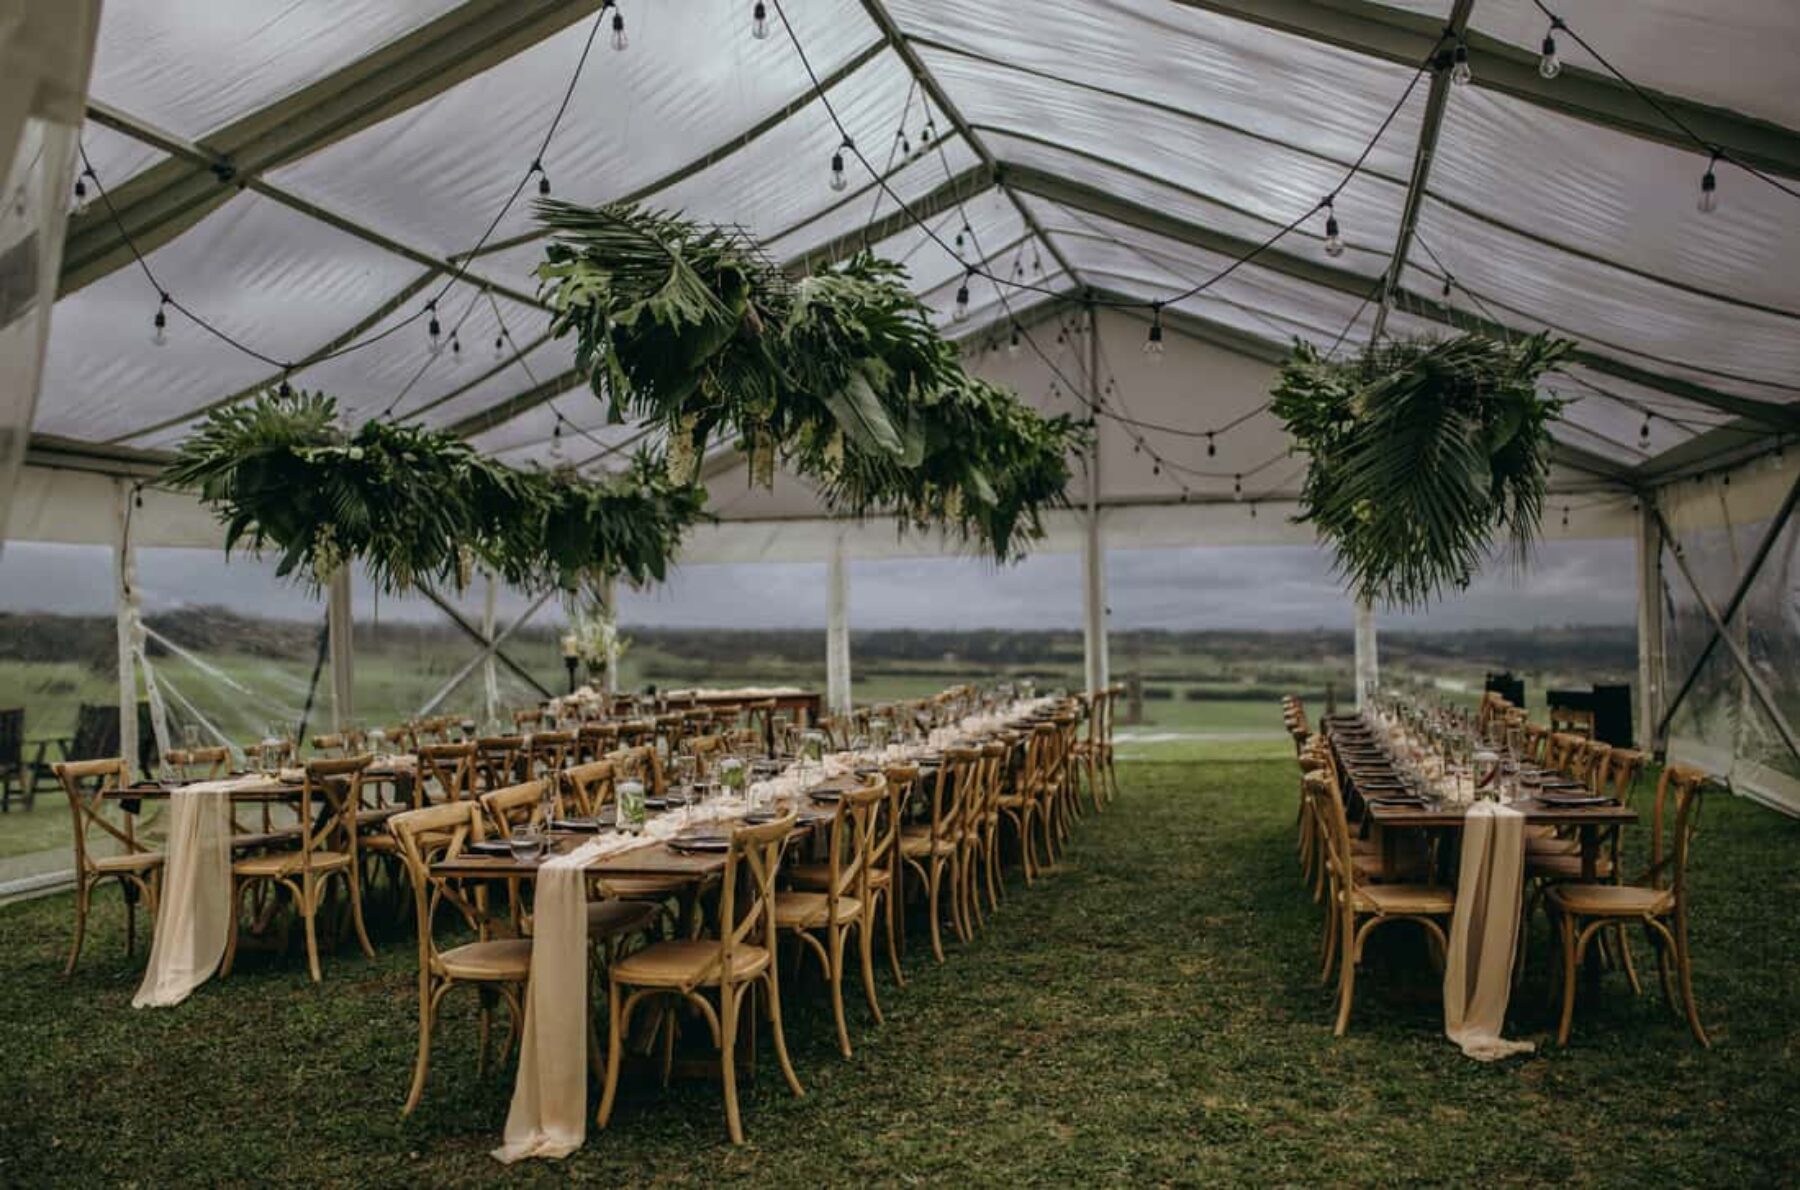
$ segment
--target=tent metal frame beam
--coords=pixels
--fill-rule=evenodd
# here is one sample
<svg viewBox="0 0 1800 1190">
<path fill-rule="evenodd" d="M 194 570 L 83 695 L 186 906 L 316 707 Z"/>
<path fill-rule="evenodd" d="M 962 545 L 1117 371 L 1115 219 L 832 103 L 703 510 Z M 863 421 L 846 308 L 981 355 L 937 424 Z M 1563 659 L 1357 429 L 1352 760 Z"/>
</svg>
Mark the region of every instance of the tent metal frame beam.
<svg viewBox="0 0 1800 1190">
<path fill-rule="evenodd" d="M 485 650 L 490 644 L 489 639 L 452 604 L 441 596 L 431 585 L 421 583 L 418 588 L 420 592 L 452 621 L 459 628 Z M 556 696 L 527 670 L 496 646 L 492 649 L 494 657 L 546 699 Z"/>
<path fill-rule="evenodd" d="M 1800 476 L 1796 476 L 1783 502 L 1770 521 L 1721 613 L 1714 610 L 1689 572 L 1677 539 L 1670 529 L 1657 504 L 1651 504 L 1662 537 L 1713 622 L 1713 629 L 1699 655 L 1675 693 L 1663 710 L 1652 737 L 1661 751 L 1675 715 L 1695 685 L 1721 639 L 1726 639 L 1741 667 L 1749 674 L 1748 662 L 1738 651 L 1735 639 L 1730 638 L 1728 627 L 1739 611 L 1800 501 Z M 1800 759 L 1800 748 L 1795 748 L 1794 733 L 1769 702 L 1764 703 L 1789 746 Z M 1766 698 L 1764 692 L 1757 691 L 1759 700 Z"/>
<path fill-rule="evenodd" d="M 1693 573 L 1686 559 L 1684 550 L 1657 504 L 1651 503 L 1651 508 L 1672 557 L 1713 627 L 1712 641 L 1722 640 L 1731 654 L 1745 683 L 1792 755 L 1800 761 L 1800 740 L 1754 667 L 1743 647 L 1728 629 L 1729 614 L 1722 616 Z M 1658 732 L 1665 730 L 1679 703 L 1679 694 L 1666 711 Z M 1791 504 L 1786 511 L 1791 514 Z"/>
<path fill-rule="evenodd" d="M 876 219 L 865 226 L 839 235 L 786 262 L 783 267 L 790 275 L 798 276 L 849 257 L 869 243 L 877 243 L 922 221 L 929 220 L 983 194 L 995 184 L 990 167 L 977 165 L 955 175 L 922 197 L 909 203 L 906 210 L 898 209 Z"/>
<path fill-rule="evenodd" d="M 904 32 L 888 11 L 883 0 L 862 0 L 862 7 L 918 81 L 921 88 L 973 150 L 1030 229 L 1036 233 L 1061 269 L 1080 285 L 1082 280 L 1061 253 L 1057 245 L 1046 236 L 1030 209 L 999 179 L 996 160 L 933 74 L 926 66 Z"/>
<path fill-rule="evenodd" d="M 1465 35 L 1474 0 L 1455 0 L 1448 22 L 1437 43 L 1439 57 L 1430 67 L 1432 75 L 1410 175 L 1403 203 L 1396 243 L 1382 281 L 1381 294 L 1368 340 L 1373 343 L 1382 337 L 1408 257 L 1421 207 L 1425 196 L 1452 84 L 1450 68 L 1440 55 L 1444 41 Z"/>
<path fill-rule="evenodd" d="M 306 199 L 256 174 L 240 180 L 240 188 L 248 189 L 315 220 L 391 253 L 441 273 L 454 273 L 459 266 L 451 261 L 398 240 L 357 221 Z M 207 149 L 102 102 L 90 99 L 86 112 L 92 120 L 170 154 L 211 170 L 230 167 L 230 163 Z M 485 287 L 509 300 L 548 311 L 552 308 L 539 297 L 478 275 L 465 274 L 471 284 Z"/>
<path fill-rule="evenodd" d="M 514 664 L 502 656 L 500 647 L 520 628 L 535 615 L 555 592 L 545 591 L 538 596 L 520 615 L 502 630 L 490 637 L 484 635 L 482 645 L 417 711 L 420 716 L 430 715 L 466 680 L 487 662 L 499 655 L 509 666 Z M 489 591 L 491 596 L 494 579 L 489 575 Z"/>
<path fill-rule="evenodd" d="M 1002 164 L 1001 176 L 1007 187 L 1164 237 L 1232 257 L 1244 256 L 1257 246 L 1240 238 L 1201 227 L 1084 184 L 1028 167 Z M 1726 393 L 1688 381 L 1659 375 L 1611 356 L 1577 348 L 1569 358 L 1595 371 L 1790 432 L 1800 431 L 1800 403 L 1791 406 Z M 1362 298 L 1377 279 L 1272 248 L 1259 252 L 1253 264 Z M 1406 300 L 1407 312 L 1460 330 L 1472 325 L 1498 337 L 1519 336 L 1522 332 L 1470 312 L 1452 313 L 1449 307 L 1436 300 L 1408 292 Z"/>
<path fill-rule="evenodd" d="M 1538 72 L 1537 54 L 1476 32 L 1467 38 L 1477 86 L 1612 130 L 1700 153 L 1685 134 L 1669 126 L 1631 90 L 1608 75 L 1566 62 L 1556 80 L 1544 80 Z M 1407 12 L 1369 0 L 1173 0 L 1183 6 L 1227 16 L 1397 64 L 1416 66 L 1436 43 L 1443 28 L 1441 19 Z M 1642 88 L 1707 141 L 1750 163 L 1791 177 L 1800 177 L 1800 133 L 1770 122 L 1646 88 Z"/>
<path fill-rule="evenodd" d="M 103 209 L 70 221 L 59 293 L 67 295 L 133 261 L 132 244 L 145 256 L 185 231 L 261 174 L 293 162 L 418 105 L 538 43 L 598 10 L 604 0 L 471 0 L 287 97 L 253 112 L 208 135 L 197 144 L 220 164 L 205 168 L 179 157 L 151 166 L 109 192 L 118 223 Z"/>
</svg>

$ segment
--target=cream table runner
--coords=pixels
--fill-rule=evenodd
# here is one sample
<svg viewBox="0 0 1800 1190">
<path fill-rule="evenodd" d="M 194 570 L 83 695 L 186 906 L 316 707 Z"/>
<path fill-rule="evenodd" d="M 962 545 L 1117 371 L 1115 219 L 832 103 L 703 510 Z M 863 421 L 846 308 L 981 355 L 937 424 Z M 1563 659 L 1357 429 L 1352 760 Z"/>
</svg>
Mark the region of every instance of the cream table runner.
<svg viewBox="0 0 1800 1190">
<path fill-rule="evenodd" d="M 1469 1057 L 1488 1062 L 1535 1049 L 1531 1042 L 1509 1041 L 1501 1037 L 1512 985 L 1512 968 L 1519 931 L 1524 876 L 1525 818 L 1519 811 L 1498 803 L 1478 802 L 1469 807 L 1464 821 L 1460 874 L 1452 921 L 1444 982 L 1445 1032 Z"/>
<path fill-rule="evenodd" d="M 248 777 L 197 783 L 172 791 L 163 874 L 154 936 L 146 973 L 132 1002 L 134 1007 L 176 1006 L 212 975 L 222 960 L 232 926 L 231 889 L 231 791 L 266 778 Z"/>
</svg>

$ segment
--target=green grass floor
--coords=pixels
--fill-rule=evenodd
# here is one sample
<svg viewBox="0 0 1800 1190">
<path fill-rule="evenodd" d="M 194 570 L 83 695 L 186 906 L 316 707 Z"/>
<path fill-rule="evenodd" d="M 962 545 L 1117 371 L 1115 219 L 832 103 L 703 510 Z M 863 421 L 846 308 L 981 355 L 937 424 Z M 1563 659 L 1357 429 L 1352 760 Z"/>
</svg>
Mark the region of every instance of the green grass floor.
<svg viewBox="0 0 1800 1190">
<path fill-rule="evenodd" d="M 1314 979 L 1317 913 L 1300 888 L 1292 856 L 1293 762 L 1276 748 L 1241 746 L 1193 759 L 1129 764 L 1117 810 L 1084 820 L 1064 868 L 1029 891 L 1016 881 L 989 932 L 938 967 L 915 945 L 905 990 L 881 982 L 888 1023 L 876 1029 L 852 998 L 853 1060 L 838 1057 L 817 982 L 786 983 L 790 1038 L 808 1097 L 792 1100 L 767 1059 L 743 1101 L 749 1145 L 727 1143 L 716 1085 L 629 1088 L 611 1126 L 568 1162 L 506 1170 L 491 1161 L 510 1095 L 510 1071 L 476 1077 L 470 997 L 453 1001 L 424 1105 L 411 1121 L 398 1118 L 414 1048 L 414 954 L 405 929 L 386 928 L 373 963 L 348 950 L 326 958 L 324 986 L 309 986 L 299 957 L 253 956 L 177 1009 L 139 1013 L 128 1006 L 142 961 L 123 958 L 118 898 L 108 895 L 78 977 L 59 975 L 71 904 L 61 896 L 0 909 L 0 1053 L 0 1185 L 332 1183 L 438 1185 L 576 1180 L 617 1185 L 781 1184 L 1544 1183 L 1746 1186 L 1800 1182 L 1800 822 L 1721 796 L 1708 805 L 1695 869 L 1697 990 L 1716 1048 L 1704 1052 L 1653 994 L 1634 1000 L 1618 975 L 1578 1009 L 1573 1045 L 1490 1066 L 1467 1061 L 1441 1035 L 1440 1001 L 1421 948 L 1402 926 L 1371 957 L 1348 1038 L 1333 1039 L 1329 998 Z M 1540 963 L 1514 1003 L 1512 1034 L 1544 1042 L 1550 1022 Z"/>
</svg>

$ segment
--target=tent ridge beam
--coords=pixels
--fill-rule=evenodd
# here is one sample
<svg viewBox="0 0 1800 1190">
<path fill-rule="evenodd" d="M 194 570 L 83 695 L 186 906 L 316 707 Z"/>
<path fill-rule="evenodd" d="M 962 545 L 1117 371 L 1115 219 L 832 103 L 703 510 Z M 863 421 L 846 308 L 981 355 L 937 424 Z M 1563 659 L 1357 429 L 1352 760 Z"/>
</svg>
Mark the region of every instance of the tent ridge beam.
<svg viewBox="0 0 1800 1190">
<path fill-rule="evenodd" d="M 1685 134 L 1669 125 L 1631 90 L 1608 75 L 1567 63 L 1554 81 L 1540 77 L 1536 52 L 1477 33 L 1467 38 L 1475 71 L 1474 85 L 1605 128 L 1699 153 Z M 1370 0 L 1172 0 L 1184 6 L 1229 17 L 1397 64 L 1412 66 L 1424 58 L 1443 30 L 1441 18 L 1407 12 Z M 1710 143 L 1751 164 L 1790 176 L 1800 176 L 1800 131 L 1645 87 L 1645 91 Z"/>
<path fill-rule="evenodd" d="M 1371 327 L 1369 342 L 1374 343 L 1381 339 L 1404 270 L 1427 187 L 1452 83 L 1449 70 L 1440 58 L 1429 66 L 1432 76 L 1402 210 L 1395 246 L 1383 278 L 1380 298 Z M 1438 43 L 1464 37 L 1474 0 L 1455 0 L 1447 25 Z"/>
<path fill-rule="evenodd" d="M 1080 286 L 1082 280 L 1055 243 L 1044 235 L 1032 214 L 1014 193 L 998 180 L 995 158 L 919 56 L 916 49 L 888 11 L 883 0 L 861 0 L 864 9 L 937 107 L 970 146 L 1025 222 L 1042 240 L 1058 266 Z"/>
<path fill-rule="evenodd" d="M 435 97 L 451 87 L 547 39 L 600 7 L 602 0 L 469 0 L 459 7 L 305 87 L 208 134 L 198 144 L 223 166 L 204 167 L 179 157 L 153 165 L 110 192 L 118 224 L 102 208 L 70 222 L 59 292 L 66 295 L 133 261 L 126 236 L 146 256 L 191 227 L 261 173 L 294 162 Z"/>
</svg>

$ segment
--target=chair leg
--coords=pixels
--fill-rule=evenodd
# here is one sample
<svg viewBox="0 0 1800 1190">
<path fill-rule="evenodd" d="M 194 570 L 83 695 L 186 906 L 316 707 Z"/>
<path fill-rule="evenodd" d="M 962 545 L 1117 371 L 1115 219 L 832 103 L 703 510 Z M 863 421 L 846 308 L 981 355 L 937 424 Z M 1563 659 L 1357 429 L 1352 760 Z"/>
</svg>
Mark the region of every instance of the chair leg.
<svg viewBox="0 0 1800 1190">
<path fill-rule="evenodd" d="M 1677 1011 L 1670 949 L 1666 941 L 1648 920 L 1645 920 L 1645 931 L 1651 942 L 1657 958 L 1660 984 L 1665 1003 L 1671 1012 Z"/>
<path fill-rule="evenodd" d="M 740 1117 L 736 1081 L 735 1057 L 739 995 L 740 990 L 727 981 L 720 984 L 721 1017 L 720 1066 L 728 1128 L 733 1144 L 744 1144 L 745 1138 Z M 841 1030 L 841 1003 L 839 1011 Z"/>
<path fill-rule="evenodd" d="M 857 927 L 863 987 L 866 999 L 876 1024 L 881 1025 L 884 1021 L 875 988 L 873 954 L 873 938 L 874 916 L 873 911 L 866 911 Z"/>
<path fill-rule="evenodd" d="M 1340 919 L 1338 946 L 1340 951 L 1339 964 L 1338 1013 L 1334 1028 L 1334 1035 L 1341 1037 L 1346 1033 L 1350 1016 L 1354 991 L 1357 947 L 1354 938 L 1354 917 L 1346 911 Z"/>
<path fill-rule="evenodd" d="M 899 901 L 896 888 L 891 887 L 882 898 L 886 915 L 886 945 L 891 972 L 898 987 L 904 988 L 906 983 L 899 955 Z"/>
<path fill-rule="evenodd" d="M 1559 925 L 1561 937 L 1561 957 L 1563 992 L 1561 1013 L 1558 1031 L 1558 1045 L 1566 1045 L 1570 1034 L 1578 974 L 1579 959 L 1576 938 L 1577 927 L 1573 914 L 1565 912 L 1559 915 Z"/>
<path fill-rule="evenodd" d="M 941 964 L 945 961 L 941 938 L 940 909 L 940 890 L 943 868 L 934 856 L 932 863 L 928 885 L 928 910 L 930 933 L 933 954 L 937 962 Z"/>
<path fill-rule="evenodd" d="M 603 1128 L 607 1127 L 614 1104 L 620 1070 L 622 1063 L 622 1024 L 620 1012 L 621 1002 L 619 984 L 609 981 L 608 1008 L 608 1029 L 606 1070 L 601 1100 L 596 1115 L 596 1127 Z"/>
<path fill-rule="evenodd" d="M 794 1070 L 786 1045 L 781 1013 L 779 988 L 771 966 L 771 972 L 764 976 L 767 988 L 767 997 L 772 1041 L 780 1067 L 795 1098 L 804 1097 L 804 1089 Z"/>
<path fill-rule="evenodd" d="M 1700 1020 L 1692 984 L 1692 964 L 1685 917 L 1678 917 L 1676 928 L 1676 962 L 1679 970 L 1683 1003 L 1688 1024 L 1696 1040 L 1705 1048 L 1710 1048 L 1710 1043 Z"/>
<path fill-rule="evenodd" d="M 827 973 L 840 1051 L 845 1058 L 852 1057 L 852 1050 L 848 1035 L 844 1004 L 843 986 L 844 949 L 848 931 L 843 927 L 834 924 L 827 926 L 829 938 L 829 964 Z"/>
<path fill-rule="evenodd" d="M 1621 922 L 1612 930 L 1613 942 L 1632 988 L 1634 996 L 1641 996 L 1643 989 L 1634 963 L 1625 922 Z"/>
<path fill-rule="evenodd" d="M 352 868 L 345 871 L 344 878 L 348 888 L 348 895 L 354 928 L 365 957 L 373 959 L 375 954 L 366 930 L 363 914 L 359 879 L 356 870 Z"/>
<path fill-rule="evenodd" d="M 71 950 L 64 969 L 65 978 L 73 973 L 84 942 L 86 924 L 90 906 L 91 884 L 84 875 L 78 883 L 77 896 L 75 907 L 75 927 Z"/>
<path fill-rule="evenodd" d="M 126 879 L 121 879 L 119 883 L 125 904 L 126 916 L 126 957 L 134 956 L 135 951 L 136 927 L 136 904 L 139 890 Z"/>
<path fill-rule="evenodd" d="M 434 999 L 427 981 L 420 991 L 420 1005 L 419 1044 L 412 1084 L 401 1113 L 403 1117 L 411 1115 L 421 1100 L 429 1069 L 431 1038 L 434 1020 Z"/>
<path fill-rule="evenodd" d="M 311 980 L 315 983 L 322 982 L 316 927 L 316 920 L 320 897 L 308 880 L 301 888 L 300 908 Z"/>
<path fill-rule="evenodd" d="M 246 884 L 234 879 L 230 899 L 230 915 L 226 946 L 219 970 L 220 977 L 228 976 L 233 968 L 238 942 L 242 909 L 242 899 Z"/>
</svg>

